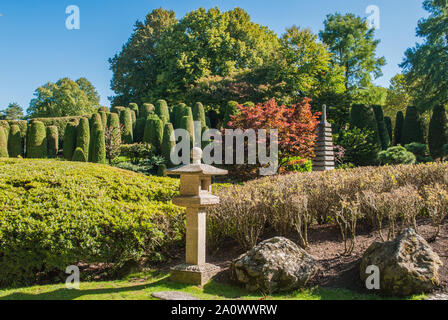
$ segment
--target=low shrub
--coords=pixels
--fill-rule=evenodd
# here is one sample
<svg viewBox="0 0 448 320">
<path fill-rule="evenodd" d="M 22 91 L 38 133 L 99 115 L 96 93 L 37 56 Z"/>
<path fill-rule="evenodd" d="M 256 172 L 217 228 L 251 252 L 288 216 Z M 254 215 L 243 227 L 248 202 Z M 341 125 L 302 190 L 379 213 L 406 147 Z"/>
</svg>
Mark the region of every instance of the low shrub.
<svg viewBox="0 0 448 320">
<path fill-rule="evenodd" d="M 29 285 L 49 275 L 65 277 L 65 270 L 67 266 L 79 263 L 107 263 L 113 265 L 113 269 L 118 268 L 128 261 L 144 259 L 155 261 L 164 260 L 168 248 L 182 239 L 184 232 L 184 210 L 173 205 L 169 202 L 178 192 L 178 180 L 169 178 L 149 177 L 109 167 L 87 163 L 65 162 L 49 160 L 15 159 L 2 159 L 0 163 L 0 184 L 3 190 L 0 194 L 0 286 Z"/>
<path fill-rule="evenodd" d="M 235 239 L 242 247 L 247 248 L 253 245 L 265 230 L 272 230 L 279 234 L 287 234 L 294 230 L 297 234 L 302 247 L 308 246 L 307 228 L 313 223 L 334 223 L 338 225 L 342 238 L 346 244 L 345 253 L 350 255 L 356 243 L 356 229 L 359 221 L 370 222 L 371 227 L 378 230 L 382 239 L 387 240 L 383 233 L 387 221 L 387 239 L 393 238 L 401 229 L 411 226 L 417 228 L 416 220 L 420 216 L 431 216 L 436 231 L 446 217 L 448 201 L 446 190 L 448 190 L 448 163 L 429 163 L 429 164 L 370 167 L 322 172 L 300 173 L 268 177 L 248 182 L 243 185 L 235 185 L 223 188 L 214 188 L 214 193 L 222 198 L 219 205 L 209 209 L 208 222 L 208 239 L 215 249 L 228 237 Z"/>
<path fill-rule="evenodd" d="M 378 157 L 379 160 L 381 164 L 388 164 L 392 165 L 401 164 L 413 164 L 416 162 L 416 158 L 413 153 L 412 153 L 408 151 L 404 147 L 400 146 L 397 146 L 389 148 L 387 150 L 379 152 Z"/>
<path fill-rule="evenodd" d="M 134 143 L 136 144 L 121 145 L 121 153 L 120 151 L 121 156 L 123 156 L 128 157 L 133 164 L 137 164 L 140 160 L 144 159 L 148 159 L 151 155 L 151 145 L 150 145 L 146 143 Z"/>
</svg>

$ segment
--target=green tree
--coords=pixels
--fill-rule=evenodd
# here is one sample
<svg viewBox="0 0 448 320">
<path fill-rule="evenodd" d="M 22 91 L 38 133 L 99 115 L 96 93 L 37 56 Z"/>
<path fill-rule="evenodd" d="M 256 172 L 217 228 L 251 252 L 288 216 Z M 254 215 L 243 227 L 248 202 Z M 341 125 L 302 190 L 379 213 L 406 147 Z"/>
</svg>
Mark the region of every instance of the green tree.
<svg viewBox="0 0 448 320">
<path fill-rule="evenodd" d="M 117 94 L 113 101 L 122 104 L 132 101 L 139 103 L 146 101 L 168 98 L 168 103 L 172 104 L 181 101 L 186 101 L 186 96 L 191 86 L 204 77 L 213 76 L 226 77 L 245 72 L 263 65 L 268 61 L 273 58 L 279 46 L 279 42 L 274 32 L 265 27 L 252 22 L 249 15 L 239 7 L 223 13 L 217 8 L 206 9 L 200 8 L 186 14 L 179 22 L 175 19 L 174 12 L 160 9 L 155 10 L 148 15 L 144 23 L 137 22 L 134 33 L 125 45 L 120 53 L 110 60 L 111 68 L 114 74 L 112 82 L 112 88 Z"/>
<path fill-rule="evenodd" d="M 35 98 L 31 100 L 29 108 L 27 110 L 28 115 L 32 118 L 43 117 L 59 117 L 68 116 L 87 115 L 96 112 L 96 108 L 99 106 L 98 97 L 92 97 L 93 86 L 84 78 L 79 79 L 80 84 L 68 78 L 63 78 L 54 83 L 49 82 L 41 87 L 37 88 L 34 94 Z"/>
<path fill-rule="evenodd" d="M 347 90 L 358 87 L 366 87 L 371 83 L 372 77 L 376 78 L 382 75 L 381 71 L 381 67 L 385 65 L 385 57 L 376 58 L 376 50 L 380 41 L 374 39 L 374 29 L 369 29 L 365 19 L 358 17 L 353 14 L 342 15 L 337 13 L 328 15 L 324 23 L 324 29 L 319 34 L 320 38 L 328 47 L 333 54 L 333 63 L 345 68 L 345 85 Z"/>
<path fill-rule="evenodd" d="M 0 112 L 0 119 L 7 120 L 18 120 L 22 118 L 23 118 L 23 110 L 21 106 L 16 103 L 14 102 L 15 103 L 10 103 L 6 109 L 1 111 Z"/>
<path fill-rule="evenodd" d="M 447 0 L 425 0 L 422 7 L 429 12 L 429 17 L 419 20 L 417 30 L 417 36 L 423 38 L 424 42 L 408 49 L 405 53 L 405 58 L 401 66 L 406 74 L 407 83 L 411 86 L 413 93 L 414 103 L 421 112 L 428 110 L 437 105 L 443 105 L 448 102 L 448 79 L 446 75 L 448 72 L 447 30 L 448 12 L 447 8 L 448 4 Z"/>
<path fill-rule="evenodd" d="M 385 114 L 391 117 L 395 115 L 399 111 L 405 112 L 407 106 L 412 105 L 413 100 L 410 89 L 408 85 L 404 74 L 396 74 L 390 81 L 390 85 L 387 94 L 385 108 L 384 107 Z"/>
<path fill-rule="evenodd" d="M 445 156 L 444 145 L 448 144 L 448 125 L 445 107 L 441 105 L 434 107 L 433 114 L 430 121 L 429 127 L 428 140 L 428 144 L 431 156 L 434 159 L 440 159 Z"/>
</svg>

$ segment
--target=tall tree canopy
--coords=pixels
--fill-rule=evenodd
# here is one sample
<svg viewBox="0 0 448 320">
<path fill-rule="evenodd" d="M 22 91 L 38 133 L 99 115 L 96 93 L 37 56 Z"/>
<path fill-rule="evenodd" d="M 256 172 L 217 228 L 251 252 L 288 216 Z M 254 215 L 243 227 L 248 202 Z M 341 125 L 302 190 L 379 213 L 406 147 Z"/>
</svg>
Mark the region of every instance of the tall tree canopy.
<svg viewBox="0 0 448 320">
<path fill-rule="evenodd" d="M 390 117 L 394 117 L 397 112 L 400 111 L 404 112 L 408 106 L 413 104 L 413 100 L 410 89 L 408 85 L 404 74 L 397 74 L 391 79 L 389 89 L 387 93 L 386 103 L 384 109 L 385 114 Z"/>
<path fill-rule="evenodd" d="M 173 12 L 158 9 L 148 14 L 144 23 L 137 22 L 134 32 L 121 52 L 110 60 L 111 68 L 114 73 L 112 88 L 117 94 L 112 101 L 114 105 L 125 105 L 131 101 L 139 103 L 164 99 L 170 103 L 202 101 L 206 105 L 226 106 L 228 100 L 264 102 L 274 97 L 283 103 L 296 103 L 306 96 L 314 98 L 329 92 L 345 92 L 343 68 L 331 66 L 332 55 L 311 31 L 293 26 L 280 38 L 266 27 L 252 22 L 249 15 L 240 7 L 223 13 L 217 8 L 206 10 L 201 8 L 187 14 L 177 22 Z"/>
<path fill-rule="evenodd" d="M 417 29 L 417 36 L 424 38 L 424 42 L 406 51 L 404 60 L 401 66 L 404 70 L 406 74 L 406 79 L 413 89 L 415 102 L 420 111 L 425 111 L 439 104 L 444 104 L 448 102 L 448 16 L 448 0 L 424 0 L 423 5 L 424 9 L 430 13 L 429 17 L 419 21 Z"/>
<path fill-rule="evenodd" d="M 376 50 L 380 41 L 374 39 L 374 29 L 370 29 L 365 19 L 359 17 L 352 14 L 342 15 L 338 13 L 328 15 L 324 23 L 324 29 L 319 34 L 322 41 L 328 45 L 329 49 L 333 54 L 333 60 L 335 64 L 345 68 L 345 84 L 348 91 L 357 87 L 366 87 L 371 83 L 372 77 L 376 78 L 382 75 L 381 68 L 386 63 L 384 57 L 376 57 Z"/>
<path fill-rule="evenodd" d="M 28 115 L 32 118 L 41 117 L 57 117 L 83 115 L 93 113 L 98 106 L 99 108 L 100 97 L 91 83 L 86 78 L 81 78 L 76 81 L 67 78 L 63 78 L 54 83 L 49 82 L 35 90 L 34 96 L 36 97 L 31 100 L 29 108 L 27 110 Z"/>
<path fill-rule="evenodd" d="M 22 107 L 18 104 L 14 102 L 15 103 L 10 103 L 6 109 L 1 111 L 0 112 L 0 119 L 7 120 L 17 120 L 22 118 L 23 116 L 23 111 Z"/>
</svg>

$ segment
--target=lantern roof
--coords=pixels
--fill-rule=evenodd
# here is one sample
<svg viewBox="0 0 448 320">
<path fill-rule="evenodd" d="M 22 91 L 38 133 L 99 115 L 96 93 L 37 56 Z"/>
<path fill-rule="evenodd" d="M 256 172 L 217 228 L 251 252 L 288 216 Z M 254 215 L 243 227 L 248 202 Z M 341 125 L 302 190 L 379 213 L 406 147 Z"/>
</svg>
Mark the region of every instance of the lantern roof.
<svg viewBox="0 0 448 320">
<path fill-rule="evenodd" d="M 210 165 L 204 164 L 201 163 L 202 155 L 202 150 L 196 147 L 192 149 L 192 153 L 193 163 L 176 167 L 165 171 L 169 175 L 193 174 L 205 175 L 209 176 L 218 175 L 224 175 L 228 174 L 228 171 L 214 167 Z"/>
</svg>

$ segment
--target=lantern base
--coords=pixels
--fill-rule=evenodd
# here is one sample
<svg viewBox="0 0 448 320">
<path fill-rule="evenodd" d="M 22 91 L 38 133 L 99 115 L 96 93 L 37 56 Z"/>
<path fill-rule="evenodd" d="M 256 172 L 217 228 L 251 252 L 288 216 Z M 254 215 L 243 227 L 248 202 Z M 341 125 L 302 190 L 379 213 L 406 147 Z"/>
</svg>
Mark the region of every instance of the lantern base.
<svg viewBox="0 0 448 320">
<path fill-rule="evenodd" d="M 221 270 L 218 266 L 206 263 L 207 264 L 197 265 L 182 264 L 171 268 L 170 280 L 181 283 L 202 286 L 204 285 Z"/>
</svg>

